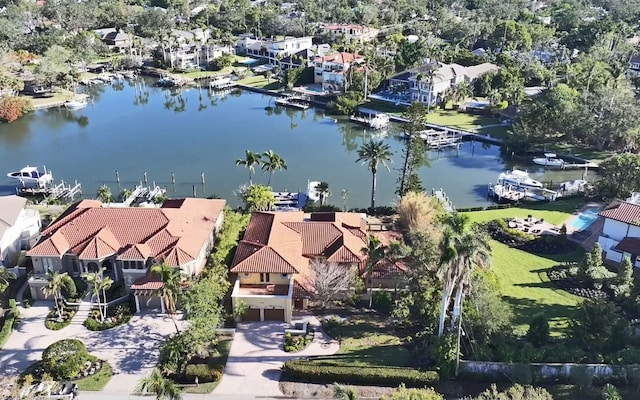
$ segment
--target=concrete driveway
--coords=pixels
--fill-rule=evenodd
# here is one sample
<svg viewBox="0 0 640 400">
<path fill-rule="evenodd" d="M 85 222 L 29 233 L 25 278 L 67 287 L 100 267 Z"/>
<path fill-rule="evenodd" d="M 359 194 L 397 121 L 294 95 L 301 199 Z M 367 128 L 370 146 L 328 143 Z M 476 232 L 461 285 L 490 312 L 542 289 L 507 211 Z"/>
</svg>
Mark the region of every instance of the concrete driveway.
<svg viewBox="0 0 640 400">
<path fill-rule="evenodd" d="M 113 393 L 131 393 L 141 378 L 146 375 L 157 364 L 158 352 L 161 343 L 171 334 L 175 332 L 174 324 L 168 316 L 153 314 L 139 314 L 134 316 L 129 323 L 119 327 L 99 332 L 88 331 L 82 324 L 85 318 L 74 318 L 69 326 L 57 331 L 52 331 L 45 328 L 44 321 L 53 302 L 37 301 L 31 308 L 21 309 L 21 322 L 0 352 L 0 371 L 4 374 L 19 374 L 27 367 L 40 359 L 44 349 L 56 341 L 68 338 L 75 338 L 84 342 L 90 353 L 108 362 L 114 368 L 115 376 L 107 385 L 104 390 Z"/>
<path fill-rule="evenodd" d="M 316 331 L 313 342 L 303 351 L 296 353 L 287 353 L 283 351 L 284 331 L 290 324 L 274 322 L 256 322 L 238 324 L 223 377 L 212 394 L 220 396 L 250 396 L 258 394 L 265 397 L 282 395 L 279 389 L 279 381 L 281 373 L 281 367 L 287 359 L 317 355 L 332 355 L 340 348 L 338 342 L 331 339 L 324 334 L 317 319 L 312 316 L 303 318 L 313 325 Z"/>
</svg>

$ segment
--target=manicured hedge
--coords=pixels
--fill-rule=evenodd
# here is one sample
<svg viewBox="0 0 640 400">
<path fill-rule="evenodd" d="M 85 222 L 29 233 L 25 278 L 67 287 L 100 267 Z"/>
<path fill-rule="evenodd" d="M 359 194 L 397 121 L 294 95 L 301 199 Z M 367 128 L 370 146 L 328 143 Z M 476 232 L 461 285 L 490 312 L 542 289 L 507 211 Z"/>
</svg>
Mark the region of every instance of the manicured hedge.
<svg viewBox="0 0 640 400">
<path fill-rule="evenodd" d="M 202 363 L 200 364 L 187 364 L 185 371 L 185 379 L 189 382 L 195 382 L 195 378 L 198 378 L 198 383 L 215 382 L 220 380 L 222 376 L 222 372 L 224 367 L 219 365 L 211 366 L 207 364 Z"/>
<path fill-rule="evenodd" d="M 2 327 L 0 330 L 0 348 L 2 348 L 10 336 L 12 332 L 14 324 L 18 316 L 18 310 L 14 299 L 9 299 L 10 310 L 6 313 L 6 317 L 4 319 Z"/>
<path fill-rule="evenodd" d="M 358 366 L 351 367 L 322 364 L 320 360 L 311 360 L 297 359 L 285 362 L 283 370 L 287 378 L 297 380 L 303 380 L 307 382 L 329 384 L 336 383 L 387 386 L 397 386 L 403 384 L 409 387 L 419 387 L 430 386 L 438 382 L 440 376 L 434 371 L 421 371 L 407 367 L 380 367 L 370 366 L 365 368 Z"/>
</svg>

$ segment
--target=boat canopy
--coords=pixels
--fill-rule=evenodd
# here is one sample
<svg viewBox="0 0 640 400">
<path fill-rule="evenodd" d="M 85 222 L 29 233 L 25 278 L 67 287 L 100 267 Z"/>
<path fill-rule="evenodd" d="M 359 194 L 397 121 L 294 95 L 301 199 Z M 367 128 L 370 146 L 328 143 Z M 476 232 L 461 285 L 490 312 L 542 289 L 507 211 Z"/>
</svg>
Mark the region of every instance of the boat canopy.
<svg viewBox="0 0 640 400">
<path fill-rule="evenodd" d="M 544 156 L 547 158 L 555 158 L 557 157 L 555 153 L 544 153 Z"/>
<path fill-rule="evenodd" d="M 23 168 L 18 171 L 22 173 L 27 173 L 38 172 L 38 171 L 37 167 L 32 167 L 28 166 Z"/>
<path fill-rule="evenodd" d="M 520 170 L 516 169 L 513 169 L 512 174 L 513 175 L 517 177 L 526 178 L 530 177 L 529 176 L 529 174 L 525 171 Z"/>
</svg>

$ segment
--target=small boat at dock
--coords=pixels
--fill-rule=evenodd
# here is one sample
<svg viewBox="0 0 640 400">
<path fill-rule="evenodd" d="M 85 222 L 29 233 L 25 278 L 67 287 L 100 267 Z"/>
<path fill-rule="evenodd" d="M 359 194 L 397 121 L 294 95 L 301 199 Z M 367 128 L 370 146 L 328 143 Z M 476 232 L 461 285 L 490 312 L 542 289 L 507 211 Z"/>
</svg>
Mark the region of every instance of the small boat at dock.
<svg viewBox="0 0 640 400">
<path fill-rule="evenodd" d="M 217 90 L 222 90 L 230 88 L 234 86 L 235 86 L 235 82 L 232 80 L 230 76 L 214 76 L 216 77 L 212 78 L 209 84 L 210 89 Z"/>
<path fill-rule="evenodd" d="M 301 110 L 307 110 L 310 106 L 310 101 L 307 97 L 301 96 L 289 96 L 285 98 L 280 98 L 275 101 L 276 104 L 285 107 L 293 108 Z"/>
<path fill-rule="evenodd" d="M 41 170 L 36 167 L 32 167 L 28 165 L 18 171 L 16 171 L 7 173 L 7 177 L 8 177 L 19 182 L 25 187 L 44 187 L 49 184 L 53 181 L 53 177 L 51 171 L 48 171 L 45 167 Z"/>
<path fill-rule="evenodd" d="M 389 126 L 390 118 L 388 114 L 382 113 L 377 113 L 373 111 L 363 110 L 357 110 L 354 115 L 350 116 L 350 121 L 365 124 L 374 129 L 383 129 Z"/>
<path fill-rule="evenodd" d="M 86 98 L 82 99 L 72 100 L 66 101 L 63 106 L 69 110 L 78 110 L 83 108 L 87 106 L 88 102 Z"/>
<path fill-rule="evenodd" d="M 504 172 L 499 175 L 498 180 L 498 184 L 506 185 L 510 185 L 514 187 L 533 188 L 542 189 L 543 185 L 542 183 L 529 177 L 528 172 L 516 169 L 511 170 L 513 171 L 508 172 Z"/>
<path fill-rule="evenodd" d="M 543 157 L 534 158 L 533 163 L 547 167 L 563 168 L 565 164 L 564 160 L 557 157 L 555 153 L 545 153 Z"/>
</svg>

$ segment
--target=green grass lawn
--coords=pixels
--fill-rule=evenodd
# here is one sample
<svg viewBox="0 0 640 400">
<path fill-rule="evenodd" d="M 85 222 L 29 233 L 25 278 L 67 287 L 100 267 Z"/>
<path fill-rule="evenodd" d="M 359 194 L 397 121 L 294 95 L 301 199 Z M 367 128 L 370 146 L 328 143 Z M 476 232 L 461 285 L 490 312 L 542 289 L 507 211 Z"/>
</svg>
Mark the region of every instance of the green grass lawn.
<svg viewBox="0 0 640 400">
<path fill-rule="evenodd" d="M 580 248 L 571 253 L 551 256 L 540 256 L 509 247 L 492 239 L 492 265 L 491 269 L 499 279 L 501 284 L 500 290 L 503 297 L 512 306 L 514 314 L 514 329 L 520 333 L 525 333 L 533 316 L 538 313 L 543 313 L 548 318 L 552 335 L 562 335 L 568 325 L 568 321 L 575 316 L 580 298 L 557 288 L 549 280 L 546 274 L 547 269 L 563 261 L 579 260 L 585 252 Z"/>
<path fill-rule="evenodd" d="M 378 316 L 351 316 L 344 324 L 327 329 L 327 333 L 334 338 L 340 338 L 341 342 L 340 348 L 335 355 L 315 358 L 314 361 L 340 366 L 356 366 L 364 367 L 383 366 L 402 367 L 410 365 L 410 356 L 408 350 L 403 346 L 399 337 L 393 332 L 392 328 L 383 323 Z"/>
<path fill-rule="evenodd" d="M 428 114 L 427 119 L 427 123 L 452 127 L 460 129 L 473 131 L 480 126 L 498 124 L 501 122 L 496 118 L 459 112 L 455 110 L 447 110 L 437 109 Z"/>
<path fill-rule="evenodd" d="M 487 135 L 500 139 L 504 139 L 507 137 L 510 127 L 506 126 L 493 126 L 485 128 L 476 130 L 478 134 Z"/>
<path fill-rule="evenodd" d="M 268 80 L 262 75 L 255 75 L 243 79 L 238 81 L 238 83 L 248 86 L 270 90 L 276 90 L 283 86 L 279 81 L 272 78 Z"/>
<path fill-rule="evenodd" d="M 74 381 L 78 386 L 78 390 L 93 391 L 98 391 L 102 390 L 113 376 L 113 371 L 111 366 L 104 361 L 102 367 L 100 371 L 93 375 L 88 377 L 75 380 Z"/>
<path fill-rule="evenodd" d="M 585 204 L 584 200 L 577 198 L 559 200 L 554 202 L 534 204 L 523 206 L 513 207 L 502 209 L 489 210 L 469 212 L 464 213 L 469 217 L 471 222 L 476 222 L 480 223 L 499 218 L 527 217 L 530 213 L 535 219 L 542 219 L 556 225 L 560 224 Z"/>
</svg>

